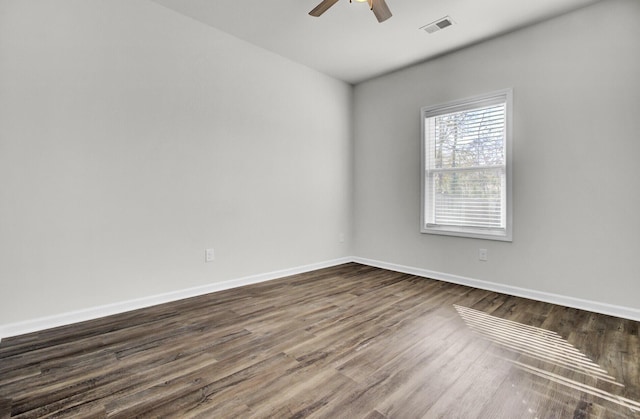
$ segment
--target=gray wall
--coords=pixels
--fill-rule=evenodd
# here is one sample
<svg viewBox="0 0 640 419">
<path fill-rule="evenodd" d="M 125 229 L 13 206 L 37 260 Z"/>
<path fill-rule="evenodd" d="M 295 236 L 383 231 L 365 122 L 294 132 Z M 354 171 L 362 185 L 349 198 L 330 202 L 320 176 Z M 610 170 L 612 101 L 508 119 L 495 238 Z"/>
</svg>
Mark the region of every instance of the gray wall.
<svg viewBox="0 0 640 419">
<path fill-rule="evenodd" d="M 361 84 L 355 87 L 355 252 L 360 257 L 550 293 L 640 309 L 640 216 L 640 187 L 638 169 L 640 150 L 640 5 L 637 0 L 619 1 L 605 1 L 581 10 Z M 510 87 L 514 89 L 514 123 L 513 170 L 514 226 L 512 243 L 419 234 L 420 162 L 420 108 Z M 489 249 L 489 262 L 478 261 L 478 248 Z"/>
<path fill-rule="evenodd" d="M 353 255 L 392 263 L 639 309 L 640 195 L 637 168 L 640 97 L 640 1 L 609 1 L 353 87 L 291 62 L 144 0 L 63 0 L 52 2 L 29 0 L 0 0 L 0 324 L 19 322 Z M 419 108 L 507 87 L 514 88 L 514 242 L 506 243 L 419 234 Z M 203 263 L 205 247 L 216 249 L 216 262 Z M 477 261 L 479 247 L 489 248 L 489 262 Z M 345 232 L 347 243 L 338 243 L 338 234 Z"/>
<path fill-rule="evenodd" d="M 0 325 L 52 315 L 278 270 L 331 260 L 353 254 L 347 243 L 338 243 L 340 232 L 350 236 L 352 153 L 352 87 L 177 14 L 157 4 L 143 0 L 61 1 L 0 0 Z M 216 262 L 204 264 L 204 248 L 215 247 Z"/>
</svg>

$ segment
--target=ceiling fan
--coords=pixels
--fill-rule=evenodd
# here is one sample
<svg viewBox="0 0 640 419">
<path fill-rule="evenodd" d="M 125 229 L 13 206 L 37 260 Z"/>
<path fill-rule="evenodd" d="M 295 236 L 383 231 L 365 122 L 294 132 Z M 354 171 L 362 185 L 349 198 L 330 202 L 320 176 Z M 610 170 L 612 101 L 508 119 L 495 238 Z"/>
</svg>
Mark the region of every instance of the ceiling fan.
<svg viewBox="0 0 640 419">
<path fill-rule="evenodd" d="M 392 14 L 385 1 L 386 0 L 355 0 L 361 2 L 368 2 L 370 8 L 373 12 L 379 22 L 383 22 L 392 16 Z M 328 10 L 332 6 L 339 0 L 324 0 L 308 13 L 312 16 L 318 17 Z"/>
</svg>

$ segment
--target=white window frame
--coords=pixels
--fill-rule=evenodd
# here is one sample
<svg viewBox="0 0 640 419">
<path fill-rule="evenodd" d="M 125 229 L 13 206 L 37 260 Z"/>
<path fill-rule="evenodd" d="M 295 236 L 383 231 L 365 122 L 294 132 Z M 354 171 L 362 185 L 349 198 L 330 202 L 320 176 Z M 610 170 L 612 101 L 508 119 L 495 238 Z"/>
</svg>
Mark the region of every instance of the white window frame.
<svg viewBox="0 0 640 419">
<path fill-rule="evenodd" d="M 421 107 L 421 212 L 420 229 L 422 233 L 505 241 L 512 242 L 512 137 L 513 93 L 512 89 L 505 89 L 473 97 L 433 106 Z M 432 188 L 428 186 L 429 171 L 426 153 L 429 147 L 428 128 L 426 123 L 427 119 L 435 116 L 463 111 L 491 105 L 498 103 L 506 103 L 505 118 L 505 176 L 506 180 L 504 189 L 505 195 L 505 228 L 496 229 L 471 226 L 460 226 L 428 224 L 427 211 L 433 211 L 431 194 Z"/>
</svg>

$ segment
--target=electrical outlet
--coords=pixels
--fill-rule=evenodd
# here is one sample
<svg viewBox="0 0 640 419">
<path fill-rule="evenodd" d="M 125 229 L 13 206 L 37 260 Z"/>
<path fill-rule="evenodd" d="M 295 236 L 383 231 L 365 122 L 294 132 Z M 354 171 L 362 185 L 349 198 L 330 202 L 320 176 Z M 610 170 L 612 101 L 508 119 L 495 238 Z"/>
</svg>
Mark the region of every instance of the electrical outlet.
<svg viewBox="0 0 640 419">
<path fill-rule="evenodd" d="M 213 248 L 207 248 L 209 249 L 205 249 L 205 262 L 211 262 L 215 259 L 215 255 L 214 250 Z"/>
<path fill-rule="evenodd" d="M 481 248 L 480 250 L 479 248 L 479 260 L 482 261 L 488 261 L 488 250 L 486 249 Z"/>
<path fill-rule="evenodd" d="M 345 241 L 345 237 L 344 233 L 339 233 L 338 238 L 339 243 L 344 243 Z"/>
</svg>

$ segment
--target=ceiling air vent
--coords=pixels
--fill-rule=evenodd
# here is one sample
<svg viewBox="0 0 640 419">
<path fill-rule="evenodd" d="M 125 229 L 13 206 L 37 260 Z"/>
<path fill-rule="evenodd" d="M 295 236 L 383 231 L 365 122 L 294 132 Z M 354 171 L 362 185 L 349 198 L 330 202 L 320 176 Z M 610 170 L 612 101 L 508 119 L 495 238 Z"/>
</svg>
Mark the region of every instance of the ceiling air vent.
<svg viewBox="0 0 640 419">
<path fill-rule="evenodd" d="M 445 17 L 440 19 L 436 21 L 424 26 L 420 28 L 430 34 L 453 25 L 453 20 L 448 16 Z"/>
</svg>

